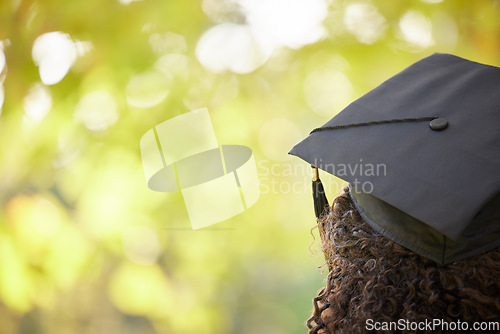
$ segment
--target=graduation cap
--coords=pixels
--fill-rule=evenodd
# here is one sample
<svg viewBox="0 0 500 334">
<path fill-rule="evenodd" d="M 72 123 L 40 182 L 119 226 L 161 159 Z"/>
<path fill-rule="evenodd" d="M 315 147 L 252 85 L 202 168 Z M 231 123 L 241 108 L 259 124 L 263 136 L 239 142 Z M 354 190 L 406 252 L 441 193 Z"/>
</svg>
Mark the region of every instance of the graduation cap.
<svg viewBox="0 0 500 334">
<path fill-rule="evenodd" d="M 500 246 L 500 68 L 474 62 L 448 54 L 434 54 L 412 65 L 352 103 L 320 128 L 314 129 L 308 137 L 294 147 L 290 152 L 317 167 L 349 182 L 353 201 L 364 220 L 378 232 L 392 240 L 423 256 L 443 264 L 477 255 Z M 316 202 L 327 203 L 320 190 L 314 193 Z"/>
</svg>

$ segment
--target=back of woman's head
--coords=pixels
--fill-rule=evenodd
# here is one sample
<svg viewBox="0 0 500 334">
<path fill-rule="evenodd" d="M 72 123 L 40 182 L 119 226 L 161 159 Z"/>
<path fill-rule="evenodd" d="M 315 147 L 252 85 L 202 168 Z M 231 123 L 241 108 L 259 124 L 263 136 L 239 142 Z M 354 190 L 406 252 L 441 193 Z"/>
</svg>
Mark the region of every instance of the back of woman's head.
<svg viewBox="0 0 500 334">
<path fill-rule="evenodd" d="M 500 250 L 496 249 L 480 255 L 442 265 L 416 254 L 374 231 L 359 215 L 347 190 L 333 201 L 331 208 L 318 222 L 324 252 L 329 270 L 326 285 L 314 300 L 314 311 L 307 323 L 311 333 L 357 333 L 366 332 L 369 324 L 385 322 L 431 322 L 436 320 L 451 323 L 459 321 L 471 323 L 479 321 L 500 321 Z M 431 332 L 441 332 L 438 327 Z"/>
</svg>

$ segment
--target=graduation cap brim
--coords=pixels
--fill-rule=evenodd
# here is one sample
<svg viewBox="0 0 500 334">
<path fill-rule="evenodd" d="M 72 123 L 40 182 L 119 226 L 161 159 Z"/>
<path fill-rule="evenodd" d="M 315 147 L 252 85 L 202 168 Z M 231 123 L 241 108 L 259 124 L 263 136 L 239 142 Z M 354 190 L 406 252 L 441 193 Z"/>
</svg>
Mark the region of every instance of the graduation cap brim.
<svg viewBox="0 0 500 334">
<path fill-rule="evenodd" d="M 316 166 L 353 184 L 363 186 L 364 192 L 411 217 L 450 239 L 457 241 L 479 213 L 500 192 L 500 68 L 481 64 L 447 54 L 435 54 L 412 65 L 357 100 L 320 128 L 332 130 L 313 132 L 291 150 L 290 154 L 295 155 Z M 436 117 L 446 125 L 431 128 L 430 123 Z M 407 239 L 419 238 L 408 233 Z M 390 120 L 409 120 L 396 123 Z M 500 222 L 490 222 L 498 227 Z"/>
</svg>

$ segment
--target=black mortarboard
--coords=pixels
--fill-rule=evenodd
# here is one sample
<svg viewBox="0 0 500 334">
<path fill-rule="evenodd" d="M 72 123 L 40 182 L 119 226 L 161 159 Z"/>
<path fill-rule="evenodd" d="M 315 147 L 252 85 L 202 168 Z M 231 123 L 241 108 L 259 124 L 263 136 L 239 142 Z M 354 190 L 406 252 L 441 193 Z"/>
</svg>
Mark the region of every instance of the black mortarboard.
<svg viewBox="0 0 500 334">
<path fill-rule="evenodd" d="M 421 255 L 440 263 L 447 263 L 479 254 L 500 246 L 500 68 L 477 63 L 448 54 L 434 54 L 412 65 L 352 103 L 320 128 L 314 129 L 308 137 L 289 151 L 313 165 L 349 182 L 351 186 L 351 195 L 361 215 L 376 231 Z"/>
</svg>

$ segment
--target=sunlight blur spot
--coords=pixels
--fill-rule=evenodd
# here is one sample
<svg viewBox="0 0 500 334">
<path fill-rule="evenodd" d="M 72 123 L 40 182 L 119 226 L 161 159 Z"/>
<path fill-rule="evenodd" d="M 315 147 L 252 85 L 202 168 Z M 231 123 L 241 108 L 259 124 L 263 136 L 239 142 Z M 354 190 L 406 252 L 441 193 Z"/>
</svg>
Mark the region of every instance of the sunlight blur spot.
<svg viewBox="0 0 500 334">
<path fill-rule="evenodd" d="M 79 121 L 83 122 L 88 129 L 95 131 L 104 130 L 117 122 L 119 116 L 117 109 L 117 104 L 113 96 L 108 91 L 99 90 L 87 94 L 79 100 L 75 108 L 75 118 Z"/>
<path fill-rule="evenodd" d="M 60 153 L 54 161 L 53 159 L 53 166 L 56 168 L 60 168 L 67 165 L 77 157 L 80 152 L 80 147 L 84 146 L 83 140 L 79 133 L 75 128 L 73 124 L 67 124 L 61 128 L 57 140 L 58 146 Z"/>
<path fill-rule="evenodd" d="M 330 69 L 334 69 L 340 71 L 350 70 L 351 66 L 347 60 L 346 58 L 339 54 L 331 54 L 327 53 L 328 55 L 328 59 L 329 60 L 325 61 L 325 65 L 329 67 Z"/>
<path fill-rule="evenodd" d="M 5 54 L 4 54 L 2 46 L 0 44 L 0 74 L 2 73 L 5 67 L 6 63 Z"/>
<path fill-rule="evenodd" d="M 335 110 L 339 110 L 346 106 L 351 101 L 353 90 L 352 84 L 344 73 L 333 70 L 318 70 L 308 75 L 304 83 L 303 90 L 308 104 L 318 115 L 331 117 Z"/>
<path fill-rule="evenodd" d="M 78 56 L 83 56 L 89 52 L 94 49 L 94 47 L 92 43 L 88 41 L 84 41 L 76 40 L 74 42 L 75 49 L 77 53 Z"/>
<path fill-rule="evenodd" d="M 240 12 L 240 7 L 237 0 L 203 0 L 201 6 L 203 11 L 211 20 L 219 23 L 227 21 L 235 22 L 234 19 L 236 15 Z"/>
<path fill-rule="evenodd" d="M 246 24 L 223 23 L 213 27 L 204 33 L 198 42 L 196 50 L 197 57 L 201 64 L 210 71 L 217 72 L 229 71 L 242 74 L 252 72 L 267 61 L 274 49 L 284 46 L 292 48 L 298 48 L 318 41 L 326 35 L 326 31 L 322 24 L 327 15 L 327 6 L 324 0 L 239 0 L 232 2 L 216 3 L 212 1 L 205 1 L 203 5 L 205 11 L 216 13 L 231 14 L 244 14 Z"/>
<path fill-rule="evenodd" d="M 187 51 L 187 43 L 185 37 L 181 35 L 170 32 L 167 32 L 162 34 L 158 33 L 152 34 L 149 38 L 149 42 L 154 52 L 158 54 L 173 53 L 181 53 Z"/>
<path fill-rule="evenodd" d="M 385 18 L 381 15 L 373 5 L 369 4 L 351 4 L 345 9 L 344 22 L 348 31 L 355 36 L 358 41 L 365 44 L 372 44 L 382 37 L 386 28 L 385 22 L 386 22 Z"/>
<path fill-rule="evenodd" d="M 171 83 L 171 79 L 156 70 L 149 70 L 132 77 L 129 81 L 126 88 L 126 101 L 132 106 L 142 108 L 146 108 L 155 106 L 162 102 L 169 94 Z"/>
<path fill-rule="evenodd" d="M 35 204 L 33 210 L 32 216 L 33 224 L 36 230 L 41 234 L 46 237 L 52 237 L 59 231 L 61 223 L 61 217 L 58 208 L 51 202 L 41 197 Z"/>
<path fill-rule="evenodd" d="M 296 125 L 287 119 L 277 118 L 268 121 L 263 125 L 259 134 L 259 144 L 263 153 L 270 159 L 277 161 L 284 161 L 289 159 L 290 157 L 287 153 L 294 144 L 301 140 L 302 136 Z"/>
<path fill-rule="evenodd" d="M 219 81 L 216 85 L 214 85 L 212 79 L 206 76 L 195 85 L 192 85 L 183 99 L 184 105 L 190 110 L 195 110 L 204 108 L 208 105 L 217 106 L 224 104 L 234 99 L 239 95 L 240 87 L 240 83 L 236 75 L 232 75 L 230 76 L 226 76 L 224 80 Z M 236 131 L 238 134 L 242 134 L 241 129 Z"/>
<path fill-rule="evenodd" d="M 39 83 L 31 87 L 27 95 L 24 99 L 24 109 L 25 113 L 29 120 L 37 122 L 41 121 L 46 115 L 50 110 L 52 106 L 52 98 L 49 91 L 47 87 Z"/>
<path fill-rule="evenodd" d="M 118 0 L 119 3 L 123 5 L 128 5 L 133 2 L 143 1 L 141 0 Z"/>
<path fill-rule="evenodd" d="M 419 12 L 411 10 L 406 13 L 402 17 L 399 22 L 399 26 L 405 40 L 412 44 L 420 49 L 424 49 L 434 44 L 434 41 L 432 35 L 432 23 L 426 16 Z"/>
<path fill-rule="evenodd" d="M 423 2 L 435 4 L 443 2 L 443 0 L 420 0 Z"/>
<path fill-rule="evenodd" d="M 0 113 L 1 115 L 4 98 L 4 89 L 3 84 L 5 80 L 7 73 L 6 58 L 4 53 L 4 49 L 9 46 L 10 46 L 10 41 L 11 40 L 8 39 L 0 41 Z"/>
<path fill-rule="evenodd" d="M 326 32 L 322 24 L 327 15 L 328 9 L 324 0 L 239 0 L 239 2 L 246 12 L 248 24 L 272 39 L 276 47 L 283 46 L 287 46 L 293 48 L 299 48 L 305 45 L 316 42 L 325 36 Z"/>
<path fill-rule="evenodd" d="M 122 240 L 123 238 L 123 246 L 126 257 L 133 262 L 140 265 L 152 265 L 157 260 L 159 253 L 159 245 L 158 238 L 155 232 L 149 228 L 144 226 L 130 226 L 123 233 Z"/>
<path fill-rule="evenodd" d="M 167 54 L 162 56 L 155 62 L 154 67 L 159 71 L 168 76 L 172 76 L 171 75 L 179 77 L 183 79 L 187 79 L 189 74 L 189 67 L 188 65 L 189 59 L 186 55 L 175 53 Z"/>
<path fill-rule="evenodd" d="M 153 27 L 152 23 L 148 22 L 149 23 L 146 23 L 142 26 L 141 31 L 141 32 L 146 33 L 150 33 L 152 31 Z"/>
<path fill-rule="evenodd" d="M 10 39 L 6 38 L 8 39 L 0 40 L 0 49 L 4 50 L 7 47 L 11 45 L 11 43 Z"/>
<path fill-rule="evenodd" d="M 228 70 L 233 72 L 242 74 L 252 72 L 266 62 L 272 51 L 264 42 L 259 40 L 248 25 L 244 25 L 231 23 L 223 23 L 208 30 L 199 40 L 196 49 L 196 55 L 201 64 L 206 68 L 214 72 L 222 72 Z"/>
<path fill-rule="evenodd" d="M 101 190 L 102 195 L 93 189 L 93 196 L 99 195 L 99 198 L 89 198 L 90 194 L 83 199 L 86 210 L 93 210 L 93 212 L 83 212 L 83 215 L 87 218 L 85 222 L 94 234 L 103 238 L 121 233 L 122 228 L 126 221 L 118 219 L 118 215 L 124 206 L 122 197 L 115 191 L 113 189 L 109 190 Z M 112 178 L 113 174 L 108 177 Z"/>
<path fill-rule="evenodd" d="M 32 57 L 35 63 L 39 68 L 40 77 L 42 82 L 47 85 L 52 85 L 57 83 L 63 79 L 75 61 L 77 56 L 77 51 L 70 35 L 58 31 L 56 32 L 52 32 L 41 35 L 34 41 L 32 52 Z"/>
</svg>

